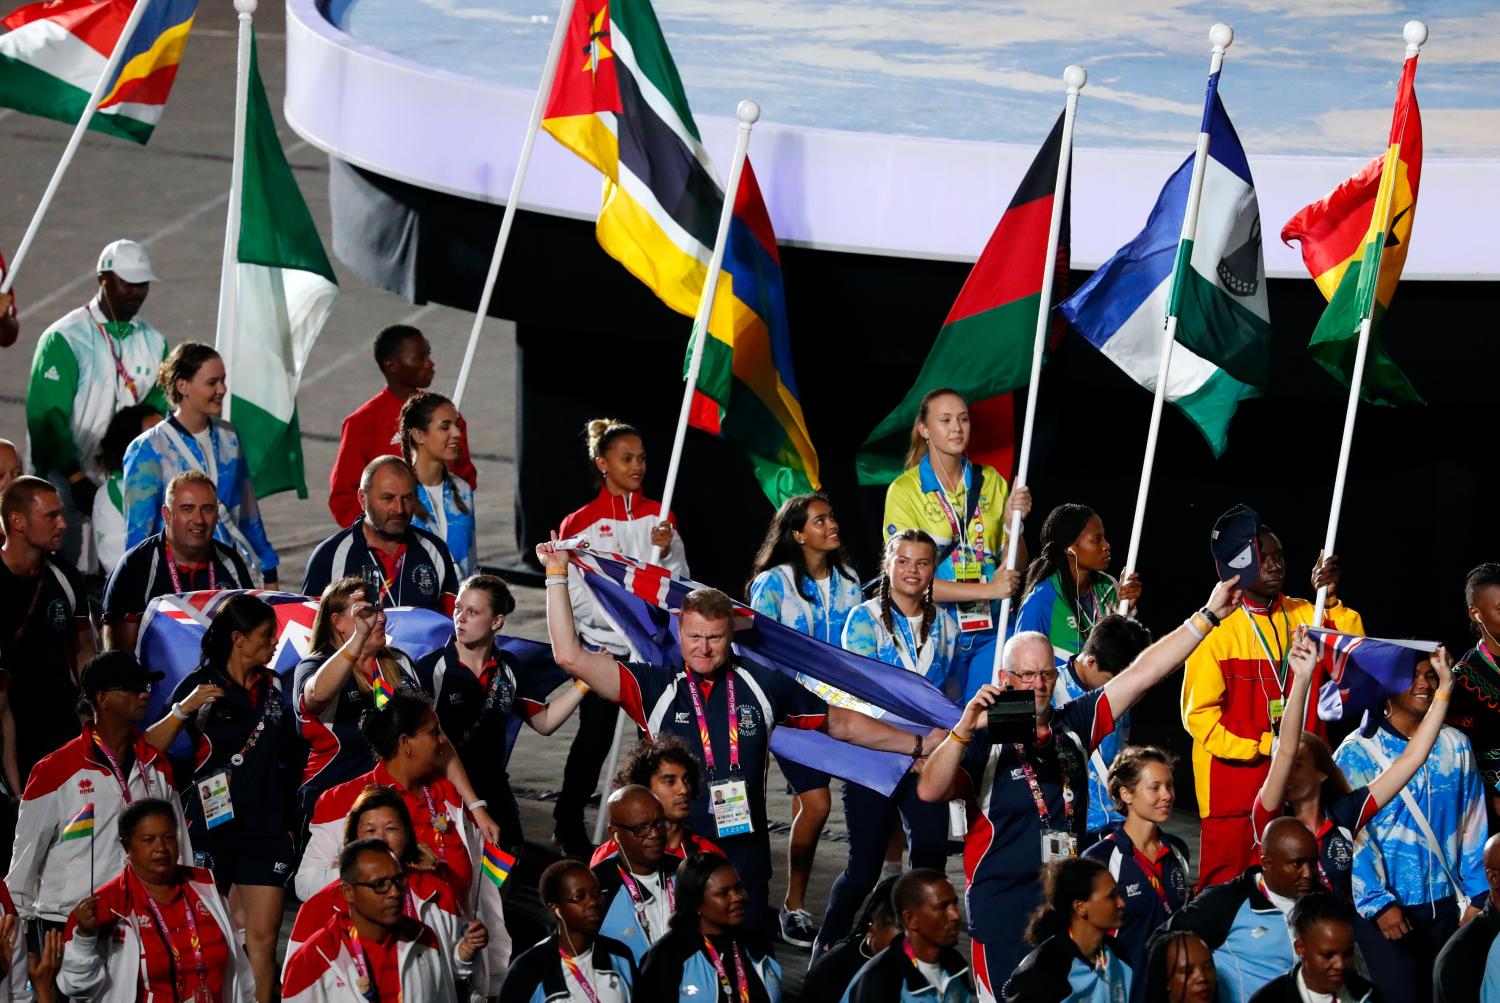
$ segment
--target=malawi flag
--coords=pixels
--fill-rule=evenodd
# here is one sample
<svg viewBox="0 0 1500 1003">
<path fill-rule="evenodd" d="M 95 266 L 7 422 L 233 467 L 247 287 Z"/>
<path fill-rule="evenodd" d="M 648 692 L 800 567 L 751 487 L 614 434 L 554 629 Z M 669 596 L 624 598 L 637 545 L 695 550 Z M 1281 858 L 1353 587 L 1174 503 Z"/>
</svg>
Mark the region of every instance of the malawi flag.
<svg viewBox="0 0 1500 1003">
<path fill-rule="evenodd" d="M 221 317 L 217 345 L 225 357 L 230 381 L 230 410 L 258 497 L 292 489 L 307 498 L 295 397 L 307 359 L 337 295 L 337 282 L 312 218 L 285 157 L 252 47 L 245 135 L 245 154 L 239 233 L 234 265 L 237 284 L 232 333 L 225 331 L 226 318 Z"/>
<path fill-rule="evenodd" d="M 0 37 L 0 105 L 76 125 L 134 8 L 133 0 L 48 0 L 19 8 L 2 20 L 9 33 Z M 197 0 L 151 0 L 128 42 L 89 128 L 145 144 L 162 115 L 195 14 Z"/>
<path fill-rule="evenodd" d="M 951 386 L 969 403 L 974 434 L 969 457 L 1004 472 L 1011 470 L 1015 419 L 1012 393 L 1029 380 L 1049 231 L 1064 122 L 1060 115 L 969 275 L 911 389 L 897 407 L 871 432 L 855 461 L 860 484 L 886 485 L 901 473 L 921 398 L 931 390 Z M 1066 293 L 1070 242 L 1067 183 L 1057 253 L 1053 302 Z"/>
<path fill-rule="evenodd" d="M 647 0 L 577 0 L 544 114 L 542 128 L 605 175 L 596 235 L 602 247 L 678 314 L 694 317 L 707 275 L 724 197 L 654 11 Z M 752 206 L 736 207 L 736 220 L 716 287 L 705 353 L 705 401 L 695 410 L 696 425 L 736 440 L 749 454 L 763 489 L 773 503 L 818 486 L 818 459 L 807 434 L 795 390 L 774 237 L 756 187 L 759 221 Z"/>
<path fill-rule="evenodd" d="M 1414 90 L 1417 55 L 1407 56 L 1398 86 L 1388 149 L 1320 200 L 1303 208 L 1284 226 L 1280 237 L 1287 243 L 1298 240 L 1306 267 L 1328 302 L 1308 347 L 1312 357 L 1347 387 L 1350 383 L 1361 325 L 1365 316 L 1374 319 L 1361 390 L 1362 399 L 1376 404 L 1423 403 L 1421 398 L 1373 332 L 1389 305 L 1404 266 L 1412 228 L 1421 170 L 1422 138 L 1420 114 Z"/>
</svg>

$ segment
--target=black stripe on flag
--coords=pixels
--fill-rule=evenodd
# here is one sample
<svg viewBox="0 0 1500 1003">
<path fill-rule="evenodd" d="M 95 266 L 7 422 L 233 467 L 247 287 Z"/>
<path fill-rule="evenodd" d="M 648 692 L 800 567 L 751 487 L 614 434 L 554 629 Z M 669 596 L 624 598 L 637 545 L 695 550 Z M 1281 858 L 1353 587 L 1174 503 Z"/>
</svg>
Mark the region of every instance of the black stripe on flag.
<svg viewBox="0 0 1500 1003">
<path fill-rule="evenodd" d="M 647 186 L 670 217 L 708 250 L 713 248 L 723 197 L 717 184 L 674 130 L 665 123 L 645 101 L 633 76 L 624 66 L 619 66 L 617 75 L 622 111 L 617 117 L 619 161 Z"/>
</svg>

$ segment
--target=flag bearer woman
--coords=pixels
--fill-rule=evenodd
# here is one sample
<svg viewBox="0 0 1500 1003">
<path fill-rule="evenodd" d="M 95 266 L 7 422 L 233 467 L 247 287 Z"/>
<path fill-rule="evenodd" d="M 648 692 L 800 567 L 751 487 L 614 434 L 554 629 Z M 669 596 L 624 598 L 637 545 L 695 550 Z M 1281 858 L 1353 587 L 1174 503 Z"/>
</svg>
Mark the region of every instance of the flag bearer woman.
<svg viewBox="0 0 1500 1003">
<path fill-rule="evenodd" d="M 601 486 L 598 494 L 590 503 L 565 517 L 558 532 L 559 538 L 584 537 L 593 549 L 650 561 L 655 547 L 662 551 L 658 563 L 680 576 L 690 575 L 681 541 L 671 514 L 662 512 L 659 502 L 640 493 L 646 470 L 646 452 L 638 429 L 609 417 L 589 421 L 584 430 L 588 459 Z M 581 705 L 579 726 L 564 769 L 563 783 L 554 811 L 556 841 L 570 855 L 587 860 L 594 848 L 583 826 L 583 807 L 594 790 L 613 739 L 617 707 L 592 693 L 585 696 Z M 568 591 L 576 627 L 585 645 L 623 657 L 631 655 L 628 642 L 595 603 L 581 576 L 572 576 Z"/>
<path fill-rule="evenodd" d="M 851 559 L 841 541 L 838 524 L 827 496 L 820 492 L 788 498 L 775 515 L 757 555 L 747 593 L 749 604 L 758 612 L 830 644 L 840 644 L 846 619 L 864 598 Z M 793 795 L 793 822 L 788 851 L 789 875 L 786 896 L 779 915 L 782 938 L 795 946 L 810 947 L 818 933 L 805 906 L 805 894 L 818 841 L 831 807 L 828 772 L 784 759 L 777 759 Z"/>
<path fill-rule="evenodd" d="M 998 601 L 1015 594 L 1019 573 L 1001 571 L 1012 511 L 1027 515 L 1032 507 L 1029 491 L 1024 485 L 1012 492 L 1004 478 L 993 467 L 972 463 L 965 455 L 971 434 L 967 402 L 950 387 L 927 392 L 920 403 L 905 464 L 907 469 L 889 485 L 885 507 L 885 531 L 888 539 L 908 529 L 923 529 L 938 545 L 934 600 L 956 614 L 961 635 L 955 665 L 967 699 L 992 678 Z M 1018 566 L 1027 562 L 1024 541 L 1019 541 Z"/>
</svg>

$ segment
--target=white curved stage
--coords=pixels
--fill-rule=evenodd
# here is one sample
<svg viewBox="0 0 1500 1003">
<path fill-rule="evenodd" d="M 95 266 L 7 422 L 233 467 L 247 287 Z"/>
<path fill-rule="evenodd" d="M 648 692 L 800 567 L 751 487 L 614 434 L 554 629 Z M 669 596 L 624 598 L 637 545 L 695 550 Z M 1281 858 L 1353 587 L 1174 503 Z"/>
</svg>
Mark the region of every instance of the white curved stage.
<svg viewBox="0 0 1500 1003">
<path fill-rule="evenodd" d="M 432 38 L 409 37 L 411 51 L 434 64 L 447 60 L 453 45 L 477 46 L 504 67 L 492 80 L 446 71 L 360 41 L 324 16 L 315 0 L 287 0 L 287 121 L 303 138 L 337 158 L 386 176 L 452 194 L 500 203 L 509 189 L 535 88 L 502 81 L 537 77 L 542 56 L 535 46 L 507 45 L 486 36 L 498 19 L 444 19 L 434 3 L 418 19 Z M 820 249 L 953 260 L 975 259 L 1035 152 L 1035 143 L 1011 144 L 833 129 L 779 122 L 776 105 L 754 92 L 741 95 L 761 99 L 765 111 L 750 150 L 780 240 Z M 1500 157 L 1429 157 L 1424 165 L 1416 228 L 1405 271 L 1408 278 L 1486 280 L 1500 279 Z M 1166 177 L 1191 151 L 1197 125 L 1175 107 L 1182 142 L 1174 152 L 1080 145 L 1074 155 L 1072 253 L 1075 268 L 1095 268 L 1139 230 Z M 1274 237 L 1284 220 L 1383 150 L 1384 126 L 1375 125 L 1365 156 L 1259 154 L 1247 139 L 1266 232 L 1265 257 L 1269 276 L 1304 277 L 1299 256 Z M 592 220 L 598 209 L 599 175 L 544 135 L 539 139 L 521 202 L 529 210 Z M 733 106 L 705 108 L 686 78 L 706 147 L 719 165 L 727 164 L 733 145 Z M 1161 53 L 1174 75 L 1191 69 L 1180 103 L 1201 101 L 1203 58 Z M 1080 116 L 1110 116 L 1117 101 L 1092 99 L 1085 89 Z M 1045 133 L 1063 102 L 1059 80 L 1053 111 L 1035 114 L 1026 131 Z M 1391 85 L 1400 60 L 1399 23 L 1391 24 Z M 1250 96 L 1225 94 L 1231 117 Z M 350 3 L 334 2 L 335 20 L 347 21 Z M 1497 120 L 1483 111 L 1474 113 L 1478 131 Z M 680 41 L 667 29 L 672 47 L 704 44 L 701 40 Z M 1439 52 L 1443 36 L 1435 29 L 1429 51 Z M 549 35 L 552 26 L 539 22 L 531 34 Z"/>
</svg>

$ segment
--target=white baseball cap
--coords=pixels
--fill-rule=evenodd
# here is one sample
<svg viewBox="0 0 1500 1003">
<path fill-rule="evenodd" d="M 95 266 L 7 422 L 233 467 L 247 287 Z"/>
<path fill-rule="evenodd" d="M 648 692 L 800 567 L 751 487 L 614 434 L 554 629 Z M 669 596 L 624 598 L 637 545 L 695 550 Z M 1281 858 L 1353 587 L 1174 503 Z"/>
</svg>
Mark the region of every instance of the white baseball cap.
<svg viewBox="0 0 1500 1003">
<path fill-rule="evenodd" d="M 98 262 L 97 273 L 112 272 L 122 280 L 134 284 L 139 284 L 158 281 L 146 251 L 139 243 L 126 239 L 119 239 L 107 245 L 101 252 Z"/>
</svg>

